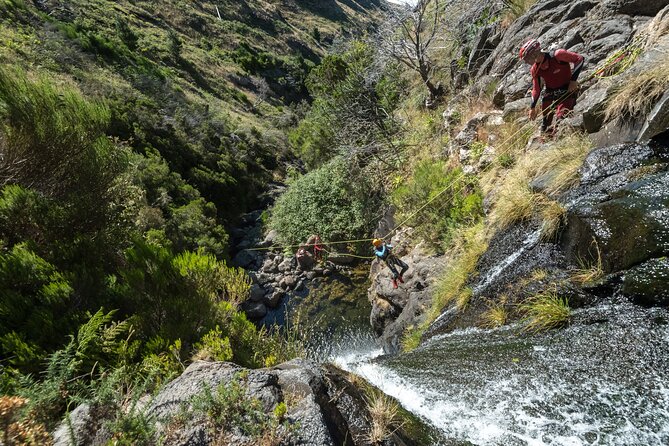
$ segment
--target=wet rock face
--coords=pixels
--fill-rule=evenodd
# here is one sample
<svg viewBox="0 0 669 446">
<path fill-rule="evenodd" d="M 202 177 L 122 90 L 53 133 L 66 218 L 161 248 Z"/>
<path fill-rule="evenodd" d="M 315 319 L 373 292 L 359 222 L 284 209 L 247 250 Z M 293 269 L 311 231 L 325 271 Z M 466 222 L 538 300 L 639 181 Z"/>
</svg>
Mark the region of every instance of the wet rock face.
<svg viewBox="0 0 669 446">
<path fill-rule="evenodd" d="M 621 145 L 597 150 L 588 156 L 582 170 L 582 186 L 576 191 L 568 206 L 568 226 L 562 237 L 562 247 L 573 263 L 584 262 L 592 264 L 600 256 L 605 271 L 612 272 L 624 270 L 652 258 L 667 255 L 669 251 L 669 170 L 667 148 L 641 145 Z"/>
<path fill-rule="evenodd" d="M 396 250 L 397 255 L 410 267 L 404 275 L 404 283 L 400 283 L 396 290 L 392 285 L 392 274 L 384 262 L 377 260 L 373 262 L 371 271 L 372 283 L 367 296 L 372 304 L 372 312 L 370 316 L 370 322 L 386 353 L 395 353 L 400 350 L 401 339 L 407 327 L 417 324 L 423 316 L 425 310 L 429 308 L 434 292 L 434 282 L 444 268 L 446 260 L 444 256 L 432 255 L 427 254 L 422 246 L 418 245 L 402 257 L 402 250 Z"/>
<path fill-rule="evenodd" d="M 665 257 L 649 260 L 637 266 L 630 269 L 624 274 L 621 290 L 623 294 L 629 297 L 634 301 L 640 304 L 652 306 L 656 305 L 669 306 L 669 259 Z"/>
</svg>

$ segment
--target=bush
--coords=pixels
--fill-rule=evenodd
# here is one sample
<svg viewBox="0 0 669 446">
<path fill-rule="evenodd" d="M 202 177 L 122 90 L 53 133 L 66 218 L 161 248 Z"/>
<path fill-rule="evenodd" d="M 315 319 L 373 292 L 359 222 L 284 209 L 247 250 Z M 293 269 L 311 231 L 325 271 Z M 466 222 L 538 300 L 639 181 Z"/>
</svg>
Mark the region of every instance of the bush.
<svg viewBox="0 0 669 446">
<path fill-rule="evenodd" d="M 233 431 L 238 435 L 249 438 L 253 444 L 284 444 L 280 441 L 284 439 L 292 429 L 287 423 L 281 424 L 281 409 L 266 413 L 260 400 L 256 398 L 249 397 L 242 383 L 246 378 L 243 373 L 239 373 L 228 383 L 222 383 L 214 390 L 205 385 L 204 390 L 192 398 L 190 404 L 191 409 L 183 409 L 192 417 L 205 417 L 215 444 L 225 444 L 225 440 Z M 267 443 L 262 441 L 270 437 L 273 439 L 272 443 Z"/>
<path fill-rule="evenodd" d="M 365 178 L 355 182 L 351 181 L 351 173 L 343 160 L 337 158 L 324 166 L 297 179 L 277 201 L 272 211 L 270 227 L 278 231 L 282 243 L 294 245 L 304 241 L 312 234 L 319 234 L 323 240 L 332 241 L 357 238 L 364 236 L 370 231 L 379 203 Z"/>
<path fill-rule="evenodd" d="M 39 365 L 39 360 L 44 353 L 44 349 L 53 349 L 61 344 L 75 317 L 71 309 L 73 290 L 70 282 L 56 267 L 37 255 L 24 244 L 18 244 L 0 255 L 0 288 L 2 292 L 2 301 L 0 305 L 0 353 L 3 358 L 7 358 L 9 363 L 26 371 L 37 372 Z"/>
<path fill-rule="evenodd" d="M 399 211 L 397 219 L 411 224 L 416 230 L 418 235 L 434 247 L 441 249 L 448 244 L 454 229 L 463 224 L 475 223 L 482 215 L 482 196 L 473 179 L 463 175 L 460 169 L 449 169 L 444 161 L 424 160 L 418 164 L 409 180 L 395 190 L 392 195 L 393 202 Z"/>
<path fill-rule="evenodd" d="M 526 331 L 541 331 L 561 326 L 567 323 L 571 314 L 568 299 L 558 295 L 557 289 L 554 287 L 538 294 L 521 305 L 520 309 L 525 315 L 523 320 L 527 323 L 524 328 Z"/>
</svg>

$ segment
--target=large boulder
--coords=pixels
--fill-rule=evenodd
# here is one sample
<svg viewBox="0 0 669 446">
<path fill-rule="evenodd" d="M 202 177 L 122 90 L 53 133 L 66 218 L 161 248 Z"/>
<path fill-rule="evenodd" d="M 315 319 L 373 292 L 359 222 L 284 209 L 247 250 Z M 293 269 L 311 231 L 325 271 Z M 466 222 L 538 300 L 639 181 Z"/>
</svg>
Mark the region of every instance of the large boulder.
<svg viewBox="0 0 669 446">
<path fill-rule="evenodd" d="M 641 145 L 621 145 L 594 151 L 587 157 L 581 172 L 582 186 L 574 195 L 568 207 L 567 227 L 562 237 L 562 247 L 574 263 L 583 262 L 594 263 L 600 260 L 605 271 L 612 272 L 626 269 L 652 258 L 669 254 L 669 172 L 662 160 L 668 160 L 667 148 Z"/>
<path fill-rule="evenodd" d="M 645 305 L 669 305 L 669 258 L 664 257 L 649 260 L 626 271 L 623 277 L 623 283 L 621 289 L 622 293 L 631 298 L 636 302 Z"/>
<path fill-rule="evenodd" d="M 401 339 L 406 328 L 419 322 L 431 302 L 434 291 L 433 286 L 435 280 L 444 267 L 445 259 L 443 255 L 428 254 L 420 243 L 407 255 L 400 258 L 410 267 L 404 275 L 404 283 L 399 285 L 395 290 L 392 285 L 392 274 L 384 262 L 377 260 L 373 262 L 371 270 L 372 284 L 368 292 L 368 297 L 372 305 L 372 312 L 370 316 L 370 322 L 375 332 L 379 337 L 385 352 L 392 353 L 399 351 Z"/>
</svg>

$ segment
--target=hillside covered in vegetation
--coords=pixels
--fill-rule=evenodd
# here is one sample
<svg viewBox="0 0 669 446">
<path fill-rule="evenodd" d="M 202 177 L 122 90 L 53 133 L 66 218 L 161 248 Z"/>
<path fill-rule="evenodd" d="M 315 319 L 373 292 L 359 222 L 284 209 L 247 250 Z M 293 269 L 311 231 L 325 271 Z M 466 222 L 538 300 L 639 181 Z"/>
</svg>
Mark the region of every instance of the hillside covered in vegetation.
<svg viewBox="0 0 669 446">
<path fill-rule="evenodd" d="M 183 368 L 195 352 L 253 367 L 271 364 L 291 356 L 280 337 L 259 330 L 237 311 L 251 284 L 244 271 L 229 266 L 228 230 L 255 202 L 268 183 L 285 175 L 285 166 L 296 161 L 287 133 L 302 118 L 312 99 L 305 80 L 329 49 L 354 36 L 373 30 L 384 8 L 378 1 L 118 1 L 5 0 L 0 4 L 0 367 L 3 394 L 29 395 L 30 404 L 5 402 L 29 423 L 51 425 L 77 400 L 113 397 L 117 404 L 135 384 L 151 389 Z M 41 444 L 39 429 L 26 427 L 22 441 Z"/>
</svg>

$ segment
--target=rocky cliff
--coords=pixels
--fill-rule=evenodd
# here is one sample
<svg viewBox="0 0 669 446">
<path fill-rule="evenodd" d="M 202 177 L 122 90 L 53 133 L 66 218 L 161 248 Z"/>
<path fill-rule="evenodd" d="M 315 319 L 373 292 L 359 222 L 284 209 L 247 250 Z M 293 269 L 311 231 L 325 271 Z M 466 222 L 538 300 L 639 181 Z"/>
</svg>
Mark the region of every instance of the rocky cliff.
<svg viewBox="0 0 669 446">
<path fill-rule="evenodd" d="M 587 62 L 579 80 L 582 84 L 574 115 L 562 126 L 588 135 L 593 147 L 580 169 L 576 188 L 551 195 L 566 213 L 555 238 L 548 240 L 541 236 L 542 221 L 534 217 L 496 231 L 467 284 L 473 293 L 465 310 L 449 305 L 427 332 L 431 334 L 479 324 L 481 315 L 493 301 L 509 308 L 551 283 L 559 283 L 574 308 L 616 293 L 645 304 L 666 305 L 669 274 L 665 257 L 669 252 L 669 225 L 666 212 L 669 201 L 668 164 L 669 90 L 665 89 L 648 109 L 634 115 L 606 117 L 602 111 L 616 93 L 654 68 L 666 63 L 669 50 L 669 7 L 665 0 L 651 1 L 586 0 L 568 1 L 541 0 L 510 24 L 490 19 L 504 9 L 500 1 L 477 4 L 464 13 L 467 32 L 472 30 L 470 23 L 490 23 L 474 27 L 475 33 L 468 32 L 452 64 L 455 94 L 444 108 L 444 124 L 452 137 L 442 156 L 457 160 L 469 174 L 482 173 L 502 152 L 500 141 L 481 139 L 480 135 L 511 121 L 526 126 L 530 81 L 528 66 L 518 59 L 518 48 L 529 38 L 539 38 L 545 50 L 564 48 L 583 54 Z M 411 282 L 393 291 L 384 271 L 374 264 L 369 298 L 373 305 L 372 323 L 387 352 L 395 352 L 406 329 L 421 323 L 435 292 L 434 280 L 449 263 L 450 257 L 418 255 L 419 247 L 402 252 L 412 268 Z M 466 103 L 489 94 L 495 108 L 479 113 L 461 125 L 454 124 Z M 603 278 L 584 286 L 568 279 L 580 266 L 600 263 Z M 548 172 L 544 177 L 530 178 L 533 192 L 545 191 Z M 548 151 L 548 146 L 531 137 L 525 152 Z M 494 186 L 487 191 L 486 202 L 492 201 L 498 192 Z M 476 144 L 485 146 L 478 157 L 472 157 Z"/>
</svg>

